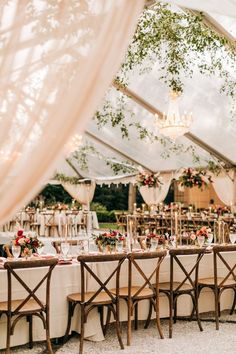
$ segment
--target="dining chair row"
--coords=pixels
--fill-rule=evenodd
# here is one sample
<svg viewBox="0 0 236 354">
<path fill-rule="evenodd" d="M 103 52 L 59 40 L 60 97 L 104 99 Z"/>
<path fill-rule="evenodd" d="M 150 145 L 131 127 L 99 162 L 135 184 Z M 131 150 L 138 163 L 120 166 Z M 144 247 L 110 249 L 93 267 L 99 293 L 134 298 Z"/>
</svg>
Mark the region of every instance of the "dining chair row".
<svg viewBox="0 0 236 354">
<path fill-rule="evenodd" d="M 236 288 L 236 263 L 230 264 L 226 256 L 230 252 L 236 252 L 236 245 L 227 246 L 213 246 L 214 273 L 213 278 L 199 279 L 199 266 L 206 252 L 206 248 L 176 248 L 169 251 L 170 262 L 169 275 L 169 282 L 160 282 L 160 267 L 167 254 L 167 250 L 160 250 L 153 252 L 135 252 L 127 254 L 122 253 L 112 254 L 85 254 L 78 257 L 80 268 L 80 274 L 78 281 L 79 292 L 67 295 L 68 309 L 68 319 L 64 338 L 64 342 L 68 339 L 71 329 L 71 321 L 78 304 L 80 311 L 80 344 L 79 353 L 83 354 L 83 348 L 85 329 L 85 325 L 92 310 L 98 309 L 101 316 L 101 325 L 105 336 L 112 314 L 114 319 L 118 341 L 121 349 L 124 348 L 121 332 L 120 309 L 120 304 L 123 300 L 127 308 L 127 345 L 131 345 L 131 326 L 133 317 L 136 330 L 138 326 L 138 304 L 143 300 L 147 300 L 149 304 L 149 311 L 144 328 L 148 327 L 154 310 L 156 325 L 160 338 L 164 338 L 160 320 L 160 296 L 167 296 L 169 305 L 169 338 L 173 336 L 173 323 L 182 318 L 178 315 L 177 306 L 178 298 L 183 295 L 189 295 L 192 301 L 193 310 L 188 319 L 192 320 L 196 318 L 199 329 L 203 330 L 199 314 L 198 300 L 202 288 L 207 286 L 214 291 L 215 299 L 215 309 L 216 329 L 219 329 L 220 303 L 221 294 L 227 289 L 232 289 L 234 293 L 232 304 L 231 313 L 234 313 Z M 50 341 L 49 321 L 50 303 L 50 285 L 51 273 L 57 263 L 57 259 L 45 260 L 8 261 L 4 264 L 8 277 L 8 297 L 6 302 L 0 302 L 0 318 L 4 313 L 7 317 L 7 329 L 6 354 L 10 354 L 10 336 L 13 335 L 15 326 L 22 317 L 26 317 L 29 324 L 29 346 L 33 346 L 33 316 L 39 317 L 42 321 L 45 329 L 48 352 L 53 353 Z M 19 268 L 35 268 L 44 266 L 45 274 L 32 289 L 20 276 L 18 272 Z M 16 279 L 26 289 L 27 295 L 24 299 L 14 300 L 14 289 L 12 285 L 12 278 Z M 46 296 L 44 300 L 38 297 L 36 291 L 46 283 Z M 224 276 L 218 277 L 219 261 L 225 268 Z M 106 264 L 105 270 L 102 275 L 97 273 L 97 266 Z M 177 268 L 182 275 L 181 281 L 176 281 L 175 274 Z M 186 256 L 191 256 L 191 267 L 185 265 L 190 263 L 184 261 Z M 93 284 L 93 292 L 88 287 L 88 278 Z M 103 315 L 106 308 L 106 321 Z M 127 268 L 127 273 L 123 271 L 123 267 Z M 137 283 L 137 273 L 140 278 Z M 145 262 L 149 263 L 145 267 Z"/>
</svg>

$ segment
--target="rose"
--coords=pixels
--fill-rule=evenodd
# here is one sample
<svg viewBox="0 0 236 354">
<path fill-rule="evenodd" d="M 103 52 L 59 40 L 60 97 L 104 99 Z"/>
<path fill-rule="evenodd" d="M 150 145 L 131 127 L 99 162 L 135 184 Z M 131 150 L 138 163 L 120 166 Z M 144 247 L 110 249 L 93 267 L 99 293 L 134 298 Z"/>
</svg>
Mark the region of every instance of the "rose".
<svg viewBox="0 0 236 354">
<path fill-rule="evenodd" d="M 19 245 L 23 246 L 24 244 L 25 246 L 25 239 L 26 238 L 22 237 L 21 238 L 17 240 Z"/>
<path fill-rule="evenodd" d="M 17 235 L 18 236 L 23 236 L 23 232 L 25 231 L 22 230 L 18 230 Z"/>
</svg>

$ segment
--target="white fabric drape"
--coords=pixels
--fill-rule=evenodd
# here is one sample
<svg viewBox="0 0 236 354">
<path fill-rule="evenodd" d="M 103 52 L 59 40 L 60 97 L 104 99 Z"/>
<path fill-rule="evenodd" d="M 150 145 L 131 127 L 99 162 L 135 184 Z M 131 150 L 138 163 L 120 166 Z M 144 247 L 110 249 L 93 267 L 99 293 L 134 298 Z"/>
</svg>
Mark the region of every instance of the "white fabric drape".
<svg viewBox="0 0 236 354">
<path fill-rule="evenodd" d="M 93 198 L 95 190 L 96 185 L 93 181 L 91 184 L 87 184 L 83 183 L 74 185 L 69 183 L 61 183 L 65 190 L 76 200 L 83 205 L 89 205 L 91 202 Z"/>
<path fill-rule="evenodd" d="M 86 121 L 92 117 L 113 77 L 117 71 L 126 49 L 134 31 L 138 16 L 145 0 L 85 0 L 57 1 L 9 0 L 0 3 L 0 31 L 1 35 L 0 60 L 0 222 L 4 222 L 35 195 L 53 171 L 56 159 L 61 153 L 66 142 L 74 133 L 82 130 Z"/>
<path fill-rule="evenodd" d="M 143 186 L 139 189 L 142 196 L 146 204 L 150 205 L 155 204 L 157 204 L 163 201 L 166 197 L 170 187 L 171 181 L 173 177 L 172 173 L 168 174 L 163 174 L 160 179 L 163 184 L 162 184 L 160 188 L 154 187 Z"/>
<path fill-rule="evenodd" d="M 234 203 L 234 171 L 230 171 L 228 174 L 222 173 L 218 176 L 213 176 L 213 181 L 214 183 L 212 184 L 215 190 L 215 191 L 222 202 L 231 207 Z"/>
<path fill-rule="evenodd" d="M 235 1 L 229 0 L 223 0 L 225 1 L 219 0 L 163 0 L 163 2 L 173 3 L 177 5 L 197 10 L 202 11 L 210 12 L 214 12 L 223 15 L 227 15 L 231 17 L 236 17 L 236 5 Z"/>
</svg>

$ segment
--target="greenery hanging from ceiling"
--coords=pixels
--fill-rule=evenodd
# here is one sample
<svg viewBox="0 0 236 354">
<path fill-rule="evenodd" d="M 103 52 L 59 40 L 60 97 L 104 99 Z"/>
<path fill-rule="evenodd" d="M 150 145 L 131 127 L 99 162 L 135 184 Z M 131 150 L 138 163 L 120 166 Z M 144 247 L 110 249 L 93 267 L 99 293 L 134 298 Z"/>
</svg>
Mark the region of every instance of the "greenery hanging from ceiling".
<svg viewBox="0 0 236 354">
<path fill-rule="evenodd" d="M 227 68 L 228 65 L 232 66 L 235 61 L 235 54 L 226 38 L 220 35 L 204 24 L 203 18 L 202 14 L 197 15 L 179 10 L 175 10 L 168 4 L 157 3 L 151 7 L 145 10 L 139 20 L 136 32 L 127 53 L 125 61 L 122 66 L 117 79 L 123 84 L 128 84 L 129 72 L 139 66 L 139 74 L 145 73 L 152 70 L 154 65 L 158 62 L 160 73 L 160 78 L 171 89 L 178 92 L 183 92 L 184 88 L 183 77 L 192 77 L 194 69 L 198 69 L 200 73 L 208 75 L 216 75 L 228 79 L 229 75 Z"/>
<path fill-rule="evenodd" d="M 127 161 L 120 161 L 118 160 L 114 157 L 108 157 L 101 153 L 95 148 L 93 144 L 89 143 L 86 141 L 79 149 L 75 151 L 69 159 L 72 163 L 73 165 L 73 161 L 76 161 L 82 171 L 88 171 L 89 169 L 88 157 L 94 157 L 99 160 L 104 161 L 105 161 L 106 165 L 109 166 L 114 173 L 116 175 L 120 173 L 121 172 L 125 174 L 128 174 L 137 173 L 139 167 Z"/>
</svg>

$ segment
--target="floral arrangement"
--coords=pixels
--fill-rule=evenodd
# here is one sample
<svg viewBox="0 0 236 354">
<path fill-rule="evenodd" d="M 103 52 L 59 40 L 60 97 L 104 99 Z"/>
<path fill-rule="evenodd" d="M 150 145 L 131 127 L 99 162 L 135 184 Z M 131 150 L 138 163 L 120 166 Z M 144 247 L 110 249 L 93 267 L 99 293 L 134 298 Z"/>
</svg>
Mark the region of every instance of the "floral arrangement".
<svg viewBox="0 0 236 354">
<path fill-rule="evenodd" d="M 114 231 L 110 230 L 110 232 L 100 233 L 102 234 L 97 235 L 93 235 L 96 245 L 98 245 L 98 247 L 104 247 L 109 246 L 112 248 L 116 246 L 118 241 L 123 241 L 125 238 L 124 234 L 123 236 L 119 231 Z"/>
<path fill-rule="evenodd" d="M 24 234 L 24 230 L 18 230 L 17 234 L 16 235 L 12 241 L 12 244 L 21 247 L 21 254 L 24 256 L 30 255 L 32 252 L 36 252 L 38 248 L 39 248 L 43 247 L 43 243 L 35 236 L 29 233 L 26 235 Z"/>
<path fill-rule="evenodd" d="M 209 234 L 211 233 L 211 229 L 209 228 L 207 228 L 204 226 L 196 232 L 196 237 L 200 236 L 204 236 L 206 240 L 207 239 L 208 239 Z"/>
<path fill-rule="evenodd" d="M 147 237 L 146 242 L 147 244 L 151 242 L 151 239 L 155 239 L 157 240 L 159 245 L 161 244 L 165 244 L 165 237 L 163 236 L 158 235 L 154 233 L 149 233 L 148 235 L 147 233 L 146 239 Z"/>
<path fill-rule="evenodd" d="M 157 173 L 155 174 L 147 172 L 140 172 L 137 176 L 136 180 L 139 186 L 148 186 L 149 188 L 154 187 L 158 187 L 160 188 L 162 183 L 159 178 L 159 174 Z"/>
<path fill-rule="evenodd" d="M 182 174 L 179 178 L 178 181 L 180 182 L 180 186 L 189 188 L 198 187 L 199 189 L 204 187 L 213 182 L 211 176 L 206 174 L 208 173 L 207 172 L 203 170 L 196 170 L 191 168 L 187 168 L 186 170 L 185 168 Z"/>
</svg>

